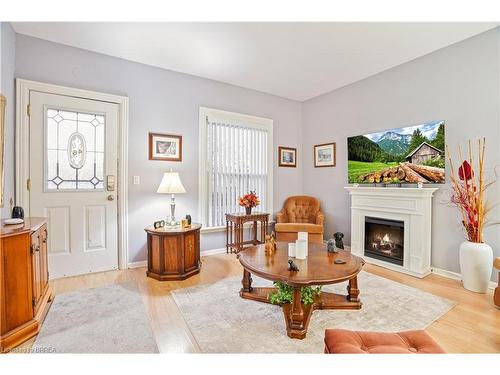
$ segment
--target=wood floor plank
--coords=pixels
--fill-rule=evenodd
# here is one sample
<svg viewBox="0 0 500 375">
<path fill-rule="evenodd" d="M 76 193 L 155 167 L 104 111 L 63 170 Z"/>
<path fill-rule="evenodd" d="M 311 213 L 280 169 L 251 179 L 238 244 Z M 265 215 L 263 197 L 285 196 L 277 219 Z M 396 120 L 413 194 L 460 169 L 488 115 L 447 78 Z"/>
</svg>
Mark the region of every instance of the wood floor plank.
<svg viewBox="0 0 500 375">
<path fill-rule="evenodd" d="M 109 285 L 131 281 L 136 281 L 142 296 L 160 352 L 165 353 L 192 353 L 201 352 L 199 347 L 182 316 L 171 294 L 172 290 L 196 285 L 209 284 L 227 277 L 241 275 L 242 269 L 234 254 L 221 254 L 202 258 L 202 265 L 201 273 L 183 281 L 160 282 L 146 277 L 144 268 L 140 268 L 99 273 L 54 280 L 51 284 L 56 295 L 66 292 Z M 424 279 L 420 279 L 372 265 L 366 264 L 365 271 L 446 298 L 456 301 L 457 305 L 446 314 L 428 326 L 426 330 L 448 353 L 500 353 L 500 309 L 494 307 L 491 290 L 486 294 L 473 293 L 464 289 L 459 281 L 432 274 Z"/>
</svg>

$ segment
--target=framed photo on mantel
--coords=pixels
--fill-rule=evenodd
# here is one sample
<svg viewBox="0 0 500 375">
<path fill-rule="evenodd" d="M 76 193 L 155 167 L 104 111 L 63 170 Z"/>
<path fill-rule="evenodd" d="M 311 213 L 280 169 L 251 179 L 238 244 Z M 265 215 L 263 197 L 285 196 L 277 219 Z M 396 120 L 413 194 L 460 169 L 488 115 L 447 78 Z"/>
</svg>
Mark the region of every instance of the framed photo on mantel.
<svg viewBox="0 0 500 375">
<path fill-rule="evenodd" d="M 336 167 L 336 143 L 325 143 L 327 144 L 314 145 L 314 167 Z"/>
<path fill-rule="evenodd" d="M 177 161 L 182 161 L 182 136 L 178 135 L 162 134 L 149 132 L 149 160 Z"/>
<path fill-rule="evenodd" d="M 297 153 L 296 148 L 284 147 L 279 146 L 278 150 L 279 158 L 279 166 L 282 167 L 291 167 L 295 168 L 296 166 L 296 155 Z"/>
</svg>

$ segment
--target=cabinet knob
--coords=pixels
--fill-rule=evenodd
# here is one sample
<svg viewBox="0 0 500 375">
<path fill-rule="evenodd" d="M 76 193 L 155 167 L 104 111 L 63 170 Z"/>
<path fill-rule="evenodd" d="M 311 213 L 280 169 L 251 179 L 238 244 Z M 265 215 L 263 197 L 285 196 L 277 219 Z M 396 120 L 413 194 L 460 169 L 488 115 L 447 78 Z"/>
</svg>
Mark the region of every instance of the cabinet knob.
<svg viewBox="0 0 500 375">
<path fill-rule="evenodd" d="M 107 198 L 108 201 L 113 201 L 114 200 L 114 196 L 112 195 L 108 195 Z"/>
</svg>

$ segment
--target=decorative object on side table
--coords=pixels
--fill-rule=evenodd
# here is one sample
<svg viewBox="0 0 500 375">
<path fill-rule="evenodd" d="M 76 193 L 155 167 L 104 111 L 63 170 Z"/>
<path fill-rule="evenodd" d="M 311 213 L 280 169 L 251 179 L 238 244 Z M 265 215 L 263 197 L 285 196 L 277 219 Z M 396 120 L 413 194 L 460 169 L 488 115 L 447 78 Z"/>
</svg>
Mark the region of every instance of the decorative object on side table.
<svg viewBox="0 0 500 375">
<path fill-rule="evenodd" d="M 174 226 L 178 224 L 175 220 L 175 194 L 185 193 L 186 191 L 183 185 L 177 172 L 169 171 L 171 172 L 165 172 L 159 187 L 158 188 L 157 193 L 171 194 L 171 217 L 167 224 L 167 225 Z"/>
<path fill-rule="evenodd" d="M 297 151 L 296 148 L 284 147 L 279 146 L 278 150 L 279 164 L 280 167 L 291 167 L 295 168 L 296 166 L 296 155 Z"/>
<path fill-rule="evenodd" d="M 335 234 L 334 232 L 335 246 L 339 249 L 344 249 L 343 239 L 344 235 L 342 232 L 336 232 Z"/>
<path fill-rule="evenodd" d="M 163 220 L 159 220 L 161 221 L 155 221 L 153 224 L 154 229 L 158 229 L 161 228 L 165 226 L 165 221 Z"/>
<path fill-rule="evenodd" d="M 336 167 L 336 143 L 325 143 L 327 144 L 314 145 L 314 167 Z"/>
<path fill-rule="evenodd" d="M 187 214 L 185 218 L 187 221 L 188 225 L 191 225 L 192 220 L 191 215 Z"/>
<path fill-rule="evenodd" d="M 163 134 L 157 133 L 149 133 L 149 160 L 176 161 L 182 161 L 182 136 L 178 135 Z"/>
<path fill-rule="evenodd" d="M 493 255 L 492 248 L 484 242 L 483 232 L 485 227 L 500 223 L 489 221 L 487 216 L 492 206 L 487 201 L 485 194 L 486 189 L 496 181 L 485 182 L 484 170 L 485 152 L 485 138 L 478 140 L 478 175 L 474 171 L 474 161 L 471 141 L 468 142 L 468 159 L 461 162 L 456 176 L 450 152 L 447 148 L 451 172 L 450 178 L 453 190 L 450 202 L 458 207 L 461 213 L 463 226 L 468 241 L 464 242 L 460 245 L 460 266 L 464 288 L 475 292 L 486 293 L 490 279 L 493 261 Z M 462 161 L 462 152 L 459 146 L 459 156 Z"/>
<path fill-rule="evenodd" d="M 24 211 L 22 207 L 18 206 L 14 206 L 12 210 L 12 214 L 11 217 L 13 218 L 24 219 Z"/>
<path fill-rule="evenodd" d="M 252 208 L 257 206 L 260 204 L 260 200 L 255 191 L 250 191 L 249 193 L 239 198 L 239 205 L 243 207 L 245 207 L 245 211 L 248 216 L 252 213 Z"/>
</svg>

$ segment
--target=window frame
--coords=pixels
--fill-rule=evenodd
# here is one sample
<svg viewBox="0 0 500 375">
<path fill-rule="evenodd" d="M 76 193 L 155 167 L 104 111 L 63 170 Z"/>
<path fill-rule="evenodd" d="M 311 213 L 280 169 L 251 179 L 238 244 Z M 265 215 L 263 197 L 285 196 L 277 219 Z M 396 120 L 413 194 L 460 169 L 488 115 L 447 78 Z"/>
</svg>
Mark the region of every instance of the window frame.
<svg viewBox="0 0 500 375">
<path fill-rule="evenodd" d="M 205 156 L 208 151 L 207 118 L 214 117 L 227 120 L 229 122 L 242 122 L 248 127 L 266 130 L 268 134 L 267 143 L 268 158 L 267 163 L 268 176 L 267 181 L 267 195 L 266 197 L 268 204 L 266 211 L 273 211 L 273 166 L 274 168 L 273 135 L 274 125 L 272 119 L 233 112 L 204 107 L 199 107 L 199 186 L 198 209 L 199 221 L 202 225 L 206 225 L 208 217 L 208 182 L 206 176 L 208 168 L 208 161 Z M 211 227 L 203 226 L 201 232 L 216 232 L 225 230 L 225 226 L 219 226 Z"/>
</svg>

